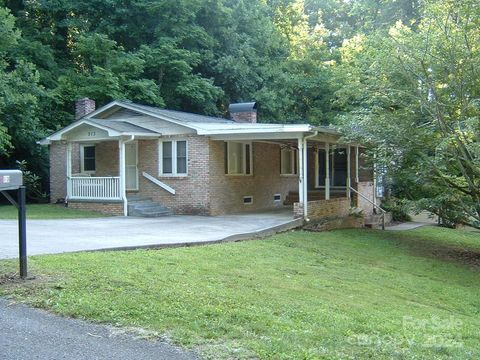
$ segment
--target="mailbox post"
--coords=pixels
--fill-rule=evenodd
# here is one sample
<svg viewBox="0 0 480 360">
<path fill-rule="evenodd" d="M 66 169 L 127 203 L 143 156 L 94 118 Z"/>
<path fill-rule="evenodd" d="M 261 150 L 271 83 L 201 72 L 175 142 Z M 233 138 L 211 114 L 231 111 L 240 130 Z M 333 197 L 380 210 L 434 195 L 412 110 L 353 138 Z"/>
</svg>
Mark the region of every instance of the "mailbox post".
<svg viewBox="0 0 480 360">
<path fill-rule="evenodd" d="M 18 210 L 18 223 L 19 245 L 19 251 L 20 273 L 21 278 L 27 278 L 27 261 L 26 238 L 26 190 L 23 184 L 23 173 L 19 170 L 0 170 L 0 191 Z M 17 201 L 8 193 L 8 191 L 16 190 L 17 194 Z"/>
</svg>

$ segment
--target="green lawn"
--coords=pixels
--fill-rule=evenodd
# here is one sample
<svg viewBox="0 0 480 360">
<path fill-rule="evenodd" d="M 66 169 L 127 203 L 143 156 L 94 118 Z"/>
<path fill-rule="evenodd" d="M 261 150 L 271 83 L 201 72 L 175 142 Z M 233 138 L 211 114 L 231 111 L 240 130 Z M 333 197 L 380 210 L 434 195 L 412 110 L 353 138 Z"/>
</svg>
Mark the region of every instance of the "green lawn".
<svg viewBox="0 0 480 360">
<path fill-rule="evenodd" d="M 199 351 L 207 358 L 323 359 L 480 359 L 480 234 L 435 228 L 422 228 L 406 232 L 385 232 L 373 230 L 346 230 L 322 233 L 292 232 L 275 236 L 265 240 L 207 246 L 158 250 L 82 253 L 34 257 L 30 261 L 32 271 L 38 279 L 24 284 L 7 282 L 0 288 L 2 292 L 63 315 L 91 319 L 123 326 L 140 327 L 166 336 L 176 343 Z M 0 262 L 0 274 L 13 271 L 15 262 Z"/>
<path fill-rule="evenodd" d="M 83 218 L 102 217 L 109 216 L 97 212 L 87 211 L 67 208 L 63 205 L 47 204 L 28 204 L 26 212 L 28 219 L 60 219 Z M 17 219 L 17 209 L 12 205 L 0 205 L 0 219 Z"/>
</svg>

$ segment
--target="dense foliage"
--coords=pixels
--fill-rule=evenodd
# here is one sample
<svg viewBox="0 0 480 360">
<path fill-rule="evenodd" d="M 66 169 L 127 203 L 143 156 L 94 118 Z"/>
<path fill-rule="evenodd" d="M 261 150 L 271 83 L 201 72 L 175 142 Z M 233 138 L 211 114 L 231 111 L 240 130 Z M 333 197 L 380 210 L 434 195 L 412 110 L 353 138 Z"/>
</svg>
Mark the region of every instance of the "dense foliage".
<svg viewBox="0 0 480 360">
<path fill-rule="evenodd" d="M 113 99 L 126 99 L 147 104 L 212 115 L 226 115 L 227 103 L 256 99 L 259 103 L 260 121 L 289 122 L 307 121 L 314 124 L 341 124 L 350 136 L 354 127 L 357 136 L 377 147 L 377 159 L 389 168 L 394 180 L 396 195 L 412 199 L 437 212 L 454 210 L 456 221 L 468 221 L 479 218 L 478 82 L 479 6 L 476 1 L 401 0 L 113 0 L 0 0 L 0 167 L 15 166 L 16 161 L 27 161 L 30 170 L 46 179 L 46 149 L 38 147 L 34 141 L 74 120 L 72 110 L 75 99 L 88 96 L 102 105 Z"/>
</svg>

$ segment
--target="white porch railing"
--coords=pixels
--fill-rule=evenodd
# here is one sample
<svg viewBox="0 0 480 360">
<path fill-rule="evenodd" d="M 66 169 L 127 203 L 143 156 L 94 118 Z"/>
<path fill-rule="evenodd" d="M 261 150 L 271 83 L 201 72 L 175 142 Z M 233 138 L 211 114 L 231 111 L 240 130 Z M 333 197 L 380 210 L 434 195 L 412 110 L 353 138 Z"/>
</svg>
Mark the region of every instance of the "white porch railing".
<svg viewBox="0 0 480 360">
<path fill-rule="evenodd" d="M 122 200 L 122 195 L 120 189 L 120 177 L 72 177 L 67 180 L 67 187 L 68 199 L 77 200 Z"/>
</svg>

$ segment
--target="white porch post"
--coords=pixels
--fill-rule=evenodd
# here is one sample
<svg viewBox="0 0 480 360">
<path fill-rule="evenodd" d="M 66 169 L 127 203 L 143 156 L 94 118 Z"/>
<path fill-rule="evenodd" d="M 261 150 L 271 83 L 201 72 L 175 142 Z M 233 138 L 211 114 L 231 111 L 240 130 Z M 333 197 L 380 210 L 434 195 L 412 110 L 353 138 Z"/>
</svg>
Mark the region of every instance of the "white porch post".
<svg viewBox="0 0 480 360">
<path fill-rule="evenodd" d="M 308 219 L 308 160 L 307 156 L 308 152 L 307 139 L 304 139 L 303 150 L 303 196 L 304 198 L 303 203 L 303 207 L 304 219 Z"/>
<path fill-rule="evenodd" d="M 351 183 L 351 146 L 349 145 L 347 145 L 347 171 L 346 192 L 347 198 L 350 198 L 351 196 L 351 189 L 350 191 Z"/>
<path fill-rule="evenodd" d="M 325 175 L 325 199 L 328 200 L 330 199 L 330 175 L 329 171 L 330 155 L 330 144 L 327 142 L 325 145 L 325 164 L 326 168 Z"/>
<path fill-rule="evenodd" d="M 304 193 L 303 195 L 304 190 L 303 183 L 304 163 L 303 159 L 304 155 L 303 147 L 304 143 L 302 138 L 298 138 L 298 146 L 299 166 L 299 174 L 298 178 L 299 186 L 299 203 L 303 203 L 304 201 Z"/>
<path fill-rule="evenodd" d="M 376 189 L 377 191 L 377 169 L 376 158 L 376 154 L 374 154 L 373 174 L 373 210 L 374 214 L 376 212 L 377 204 Z"/>
<path fill-rule="evenodd" d="M 66 162 L 67 182 L 67 199 L 71 196 L 72 192 L 72 187 L 71 189 L 72 183 L 71 184 L 72 170 L 72 144 L 71 142 L 67 142 Z"/>
<path fill-rule="evenodd" d="M 356 168 L 355 178 L 355 182 L 358 183 L 359 181 L 359 147 L 357 144 L 356 149 L 356 157 L 355 162 L 356 160 L 356 165 L 355 170 Z"/>
<path fill-rule="evenodd" d="M 123 140 L 119 140 L 119 165 L 120 187 L 120 193 L 123 200 L 124 210 L 124 216 L 128 216 L 128 207 L 126 195 L 125 174 L 125 144 Z"/>
</svg>

